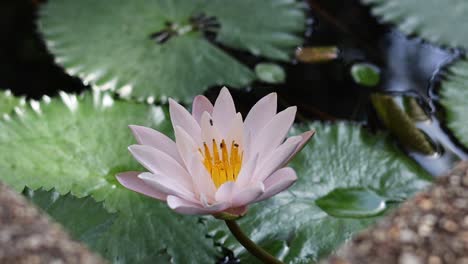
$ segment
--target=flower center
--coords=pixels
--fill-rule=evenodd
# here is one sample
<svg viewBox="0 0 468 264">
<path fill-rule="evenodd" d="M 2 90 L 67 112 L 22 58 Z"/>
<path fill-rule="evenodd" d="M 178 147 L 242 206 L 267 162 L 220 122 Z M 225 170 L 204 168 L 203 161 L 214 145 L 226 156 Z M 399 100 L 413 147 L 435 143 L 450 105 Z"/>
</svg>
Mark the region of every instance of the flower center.
<svg viewBox="0 0 468 264">
<path fill-rule="evenodd" d="M 243 152 L 239 151 L 239 145 L 233 140 L 231 144 L 230 151 L 228 151 L 228 147 L 223 139 L 221 142 L 218 149 L 218 144 L 214 138 L 212 142 L 212 146 L 211 149 L 205 141 L 204 144 L 204 150 L 199 149 L 204 158 L 203 162 L 205 167 L 211 175 L 211 177 L 216 187 L 218 188 L 224 183 L 228 181 L 236 181 L 238 175 L 242 164 Z"/>
</svg>

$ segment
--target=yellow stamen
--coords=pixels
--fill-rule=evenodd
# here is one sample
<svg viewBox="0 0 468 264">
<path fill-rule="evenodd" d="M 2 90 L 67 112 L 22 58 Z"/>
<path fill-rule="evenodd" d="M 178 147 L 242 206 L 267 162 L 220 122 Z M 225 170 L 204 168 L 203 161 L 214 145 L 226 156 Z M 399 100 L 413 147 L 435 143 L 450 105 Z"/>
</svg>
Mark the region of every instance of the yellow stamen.
<svg viewBox="0 0 468 264">
<path fill-rule="evenodd" d="M 212 153 L 209 147 L 205 142 L 204 145 L 204 152 L 200 150 L 200 151 L 204 157 L 204 161 L 203 162 L 205 167 L 210 173 L 214 183 L 217 188 L 218 188 L 224 183 L 228 181 L 234 181 L 236 180 L 241 167 L 243 153 L 239 151 L 239 145 L 234 141 L 232 141 L 230 153 L 229 154 L 228 148 L 224 140 L 221 141 L 219 148 L 215 139 L 213 139 L 212 144 Z"/>
</svg>

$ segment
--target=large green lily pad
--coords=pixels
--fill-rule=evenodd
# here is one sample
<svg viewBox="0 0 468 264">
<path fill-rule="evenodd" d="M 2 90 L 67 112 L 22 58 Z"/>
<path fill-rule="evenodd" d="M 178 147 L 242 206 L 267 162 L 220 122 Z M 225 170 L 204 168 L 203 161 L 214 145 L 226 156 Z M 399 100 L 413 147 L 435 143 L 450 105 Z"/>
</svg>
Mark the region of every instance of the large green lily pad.
<svg viewBox="0 0 468 264">
<path fill-rule="evenodd" d="M 13 96 L 13 95 L 10 90 L 1 91 L 0 89 L 0 116 L 6 116 L 11 113 L 14 109 L 15 107 L 24 105 L 25 101 L 24 97 L 19 97 Z"/>
<path fill-rule="evenodd" d="M 468 47 L 468 15 L 468 2 L 464 0 L 453 0 L 449 1 L 427 0 L 361 0 L 363 3 L 370 4 L 373 13 L 384 21 L 394 23 L 404 32 L 408 34 L 416 34 L 423 38 L 436 43 L 461 47 Z"/>
<path fill-rule="evenodd" d="M 0 179 L 21 192 L 25 186 L 35 189 L 42 187 L 47 190 L 54 188 L 59 193 L 64 195 L 70 192 L 77 197 L 90 196 L 97 201 L 101 201 L 108 212 L 118 212 L 112 225 L 104 232 L 90 242 L 91 247 L 113 262 L 120 263 L 157 263 L 163 259 L 170 259 L 175 263 L 211 263 L 217 255 L 210 239 L 205 237 L 207 232 L 205 226 L 199 223 L 197 217 L 187 217 L 174 213 L 163 203 L 132 192 L 119 185 L 115 178 L 116 173 L 129 170 L 145 170 L 133 160 L 127 150 L 127 146 L 136 143 L 126 125 L 137 124 L 152 127 L 164 132 L 169 132 L 171 126 L 165 109 L 161 107 L 114 100 L 110 94 L 96 91 L 79 96 L 61 93 L 61 99 L 54 99 L 27 107 L 6 119 L 0 121 Z M 58 218 L 66 226 L 77 219 Z M 79 216 L 81 221 L 89 221 L 89 215 L 84 214 Z"/>
<path fill-rule="evenodd" d="M 254 55 L 280 60 L 288 60 L 295 47 L 303 42 L 300 36 L 305 28 L 305 16 L 302 4 L 292 0 L 235 0 L 150 0 L 110 0 L 104 1 L 84 0 L 80 1 L 68 0 L 51 0 L 42 8 L 40 18 L 40 27 L 49 47 L 56 59 L 71 75 L 75 75 L 98 88 L 116 90 L 126 96 L 131 92 L 134 97 L 152 97 L 156 99 L 164 99 L 169 96 L 178 99 L 188 101 L 195 95 L 201 93 L 209 86 L 226 84 L 235 87 L 242 87 L 255 79 L 255 73 L 205 38 L 203 30 L 196 30 L 194 26 L 201 23 L 190 23 L 191 18 L 202 15 L 206 18 L 215 17 L 219 25 L 215 41 L 221 45 L 250 52 Z M 173 36 L 163 43 L 159 43 L 151 36 L 172 27 Z"/>
<path fill-rule="evenodd" d="M 467 101 L 468 95 L 468 60 L 462 60 L 451 66 L 448 71 L 446 80 L 442 81 L 441 94 L 441 102 L 446 111 L 446 115 L 447 125 L 458 139 L 468 148 L 468 105 Z"/>
<path fill-rule="evenodd" d="M 293 132 L 295 134 L 314 128 L 318 131 L 308 144 L 293 161 L 292 165 L 296 170 L 299 180 L 288 190 L 267 201 L 252 206 L 245 217 L 239 220 L 242 229 L 256 242 L 287 263 L 310 263 L 328 255 L 354 233 L 366 227 L 375 221 L 377 217 L 369 217 L 381 212 L 383 208 L 365 218 L 361 209 L 378 203 L 383 199 L 387 201 L 401 201 L 427 185 L 430 176 L 400 151 L 382 135 L 371 135 L 358 125 L 339 123 L 335 125 L 313 123 Z M 335 217 L 328 214 L 315 204 L 319 198 L 331 200 L 330 193 L 335 190 L 353 190 L 372 190 L 374 196 L 366 195 L 366 199 L 356 200 L 345 216 Z M 246 263 L 258 263 L 232 237 L 222 223 L 213 222 L 211 234 L 225 246 L 229 248 Z M 327 208 L 335 212 L 340 206 L 335 198 L 333 206 Z M 361 218 L 354 218 L 352 210 Z M 368 199 L 378 199 L 373 202 Z"/>
<path fill-rule="evenodd" d="M 90 244 L 108 230 L 117 214 L 108 212 L 102 205 L 90 197 L 77 198 L 70 194 L 62 195 L 54 190 L 46 191 L 42 189 L 34 190 L 27 188 L 22 193 L 37 206 L 41 208 L 47 213 L 56 221 L 62 223 L 74 238 Z"/>
</svg>

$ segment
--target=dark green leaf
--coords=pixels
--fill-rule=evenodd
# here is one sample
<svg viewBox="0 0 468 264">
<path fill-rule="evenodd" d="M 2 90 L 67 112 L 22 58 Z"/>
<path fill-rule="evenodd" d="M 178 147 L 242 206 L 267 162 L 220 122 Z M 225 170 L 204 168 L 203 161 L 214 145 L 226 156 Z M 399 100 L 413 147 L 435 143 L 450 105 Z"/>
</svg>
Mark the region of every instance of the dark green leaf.
<svg viewBox="0 0 468 264">
<path fill-rule="evenodd" d="M 442 82 L 441 95 L 441 102 L 446 110 L 446 115 L 447 125 L 459 140 L 468 148 L 468 105 L 467 101 L 468 95 L 468 60 L 462 60 L 449 68 L 447 79 Z"/>
<path fill-rule="evenodd" d="M 363 3 L 370 4 L 372 8 L 372 13 L 379 17 L 386 22 L 397 24 L 400 30 L 408 34 L 416 34 L 427 40 L 438 43 L 454 46 L 461 46 L 468 47 L 468 16 L 466 16 L 468 9 L 468 2 L 464 0 L 453 0 L 449 1 L 429 0 L 361 0 Z"/>
<path fill-rule="evenodd" d="M 164 99 L 170 97 L 188 101 L 195 95 L 201 93 L 209 86 L 225 84 L 234 87 L 242 87 L 254 80 L 255 76 L 252 71 L 206 39 L 204 35 L 208 31 L 200 29 L 219 22 L 219 27 L 213 27 L 216 32 L 215 42 L 233 48 L 244 50 L 256 55 L 281 60 L 289 60 L 295 47 L 303 41 L 299 34 L 305 29 L 305 14 L 301 3 L 288 0 L 238 0 L 234 1 L 218 0 L 155 0 L 151 1 L 139 0 L 109 0 L 105 1 L 83 0 L 51 0 L 41 9 L 40 27 L 51 51 L 56 57 L 56 61 L 63 66 L 71 75 L 75 75 L 101 89 L 113 89 L 125 96 L 131 94 L 139 98 L 152 97 L 156 99 Z M 161 36 L 166 37 L 164 43 L 157 43 Z"/>
<path fill-rule="evenodd" d="M 207 232 L 205 226 L 199 223 L 197 218 L 179 215 L 168 209 L 166 204 L 140 195 L 123 188 L 115 179 L 115 173 L 131 170 L 144 171 L 127 151 L 127 147 L 135 142 L 127 126 L 131 124 L 144 125 L 168 133 L 171 126 L 165 109 L 160 107 L 115 100 L 107 93 L 94 92 L 79 96 L 61 93 L 61 99 L 54 99 L 26 108 L 7 119 L 0 120 L 0 179 L 21 192 L 26 185 L 34 190 L 41 187 L 45 189 L 55 188 L 62 195 L 70 192 L 77 197 L 91 196 L 95 201 L 102 201 L 106 210 L 110 212 L 118 211 L 113 223 L 108 229 L 92 242 L 92 247 L 113 262 L 124 263 L 154 263 L 169 256 L 174 263 L 210 263 L 217 255 L 210 239 L 205 237 Z M 83 215 L 75 221 L 88 221 L 89 215 Z M 70 225 L 67 221 L 75 220 L 66 218 L 62 224 Z"/>
<path fill-rule="evenodd" d="M 371 190 L 360 187 L 340 188 L 335 189 L 326 195 L 316 200 L 316 204 L 324 211 L 332 216 L 339 217 L 358 218 L 374 216 L 383 212 L 386 208 L 386 200 Z"/>
<path fill-rule="evenodd" d="M 354 64 L 351 68 L 351 74 L 353 78 L 356 83 L 361 85 L 371 87 L 375 86 L 379 83 L 380 79 L 380 70 L 374 65 L 366 63 L 356 63 L 358 64 Z"/>
<path fill-rule="evenodd" d="M 261 63 L 256 65 L 255 70 L 257 77 L 260 80 L 267 83 L 271 83 L 275 84 L 284 82 L 286 77 L 286 74 L 281 66 L 271 63 Z"/>
<path fill-rule="evenodd" d="M 89 197 L 78 198 L 70 194 L 63 195 L 53 190 L 47 191 L 40 189 L 35 191 L 27 188 L 22 193 L 37 206 L 41 208 L 53 218 L 54 220 L 63 224 L 73 237 L 91 245 L 97 239 L 108 230 L 117 214 L 107 212 L 101 203 L 96 202 L 93 198 Z"/>
</svg>

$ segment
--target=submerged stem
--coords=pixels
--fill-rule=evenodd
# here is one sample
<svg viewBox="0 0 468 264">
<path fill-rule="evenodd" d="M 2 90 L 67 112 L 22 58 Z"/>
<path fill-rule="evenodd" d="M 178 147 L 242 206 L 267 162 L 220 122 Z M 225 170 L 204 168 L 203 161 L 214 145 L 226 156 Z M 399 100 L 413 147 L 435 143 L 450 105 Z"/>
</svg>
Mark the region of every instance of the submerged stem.
<svg viewBox="0 0 468 264">
<path fill-rule="evenodd" d="M 236 238 L 249 252 L 260 260 L 264 263 L 278 264 L 282 264 L 284 263 L 280 261 L 260 247 L 251 240 L 244 234 L 235 220 L 225 220 L 226 224 L 231 232 Z"/>
</svg>

